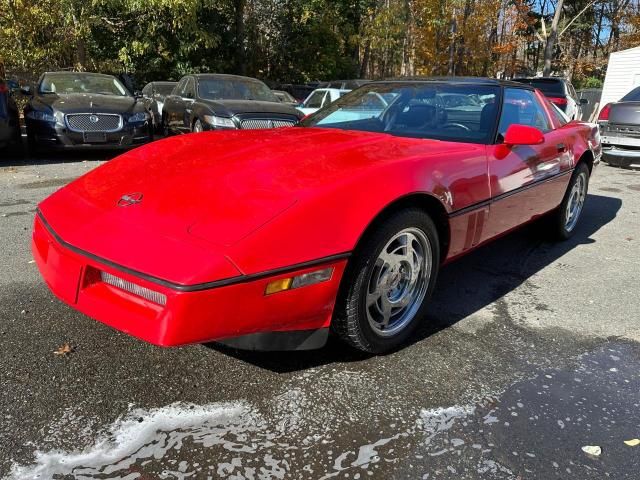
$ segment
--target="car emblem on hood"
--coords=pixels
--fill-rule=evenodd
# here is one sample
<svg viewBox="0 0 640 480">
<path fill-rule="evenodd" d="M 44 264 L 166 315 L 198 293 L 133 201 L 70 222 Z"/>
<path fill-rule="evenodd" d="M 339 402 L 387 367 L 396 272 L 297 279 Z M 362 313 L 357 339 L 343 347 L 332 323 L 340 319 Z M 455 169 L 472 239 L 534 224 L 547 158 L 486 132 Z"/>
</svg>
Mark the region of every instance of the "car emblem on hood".
<svg viewBox="0 0 640 480">
<path fill-rule="evenodd" d="M 143 197 L 143 193 L 137 192 L 135 193 L 125 194 L 118 200 L 117 205 L 120 207 L 124 207 L 129 206 L 140 203 Z"/>
<path fill-rule="evenodd" d="M 89 118 L 90 122 L 95 123 L 97 123 L 99 121 L 99 117 L 95 115 L 90 115 Z"/>
</svg>

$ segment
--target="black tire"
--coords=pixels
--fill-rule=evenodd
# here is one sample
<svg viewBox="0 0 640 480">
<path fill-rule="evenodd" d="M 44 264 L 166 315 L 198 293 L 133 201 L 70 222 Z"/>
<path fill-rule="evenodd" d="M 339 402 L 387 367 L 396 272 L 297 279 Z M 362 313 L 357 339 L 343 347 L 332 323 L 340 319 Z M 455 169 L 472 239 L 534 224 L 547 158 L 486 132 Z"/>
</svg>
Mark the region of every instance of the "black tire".
<svg viewBox="0 0 640 480">
<path fill-rule="evenodd" d="M 40 155 L 41 151 L 39 146 L 37 142 L 34 137 L 28 134 L 27 135 L 27 150 L 26 152 L 29 157 L 36 158 Z"/>
<path fill-rule="evenodd" d="M 584 208 L 588 191 L 590 172 L 588 167 L 583 161 L 576 166 L 560 206 L 556 209 L 550 217 L 550 232 L 553 238 L 559 240 L 568 240 L 574 233 Z M 574 197 L 574 189 L 581 178 L 584 183 L 584 197 L 576 218 L 572 222 L 568 222 L 569 216 L 567 207 Z"/>
<path fill-rule="evenodd" d="M 165 137 L 169 137 L 171 134 L 169 127 L 167 118 L 164 115 L 162 118 L 162 135 Z"/>
<path fill-rule="evenodd" d="M 341 284 L 340 292 L 336 304 L 332 327 L 333 331 L 344 341 L 356 349 L 371 353 L 382 353 L 396 348 L 405 343 L 415 330 L 425 313 L 426 308 L 435 286 L 440 262 L 440 246 L 436 226 L 428 214 L 418 208 L 410 208 L 396 213 L 377 223 L 361 242 L 350 260 Z M 369 320 L 366 302 L 370 282 L 373 276 L 378 258 L 391 239 L 407 229 L 419 230 L 429 243 L 431 272 L 429 278 L 424 280 L 424 295 L 420 303 L 415 302 L 415 314 L 399 331 L 391 336 L 381 336 L 372 326 Z M 425 259 L 429 254 L 425 253 Z"/>
</svg>

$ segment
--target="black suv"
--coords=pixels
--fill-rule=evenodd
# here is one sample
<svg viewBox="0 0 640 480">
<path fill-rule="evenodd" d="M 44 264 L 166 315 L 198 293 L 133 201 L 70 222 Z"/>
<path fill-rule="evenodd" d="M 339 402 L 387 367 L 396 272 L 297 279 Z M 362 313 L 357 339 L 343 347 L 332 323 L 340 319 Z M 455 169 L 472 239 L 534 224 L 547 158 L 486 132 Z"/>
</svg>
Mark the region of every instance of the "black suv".
<svg viewBox="0 0 640 480">
<path fill-rule="evenodd" d="M 589 102 L 585 99 L 579 99 L 577 94 L 573 86 L 568 80 L 557 77 L 540 77 L 538 78 L 516 78 L 515 81 L 533 86 L 541 91 L 550 101 L 556 105 L 568 116 L 570 120 L 580 120 L 582 116 L 582 106 Z"/>
<path fill-rule="evenodd" d="M 18 146 L 21 141 L 21 135 L 20 130 L 18 109 L 14 100 L 10 84 L 5 80 L 3 67 L 0 63 L 0 150 L 10 145 Z"/>
</svg>

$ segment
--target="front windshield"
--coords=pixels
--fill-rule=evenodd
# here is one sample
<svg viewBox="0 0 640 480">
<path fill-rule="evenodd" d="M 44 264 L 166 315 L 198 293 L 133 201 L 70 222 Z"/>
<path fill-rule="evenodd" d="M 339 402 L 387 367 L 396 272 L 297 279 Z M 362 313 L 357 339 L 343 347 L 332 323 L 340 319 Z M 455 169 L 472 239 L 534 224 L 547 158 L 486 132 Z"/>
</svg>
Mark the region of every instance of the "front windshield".
<svg viewBox="0 0 640 480">
<path fill-rule="evenodd" d="M 251 80 L 224 78 L 201 78 L 198 82 L 198 89 L 200 98 L 215 100 L 253 100 L 275 102 L 279 102 L 273 93 L 264 83 L 256 80 Z"/>
<path fill-rule="evenodd" d="M 158 83 L 154 84 L 154 90 L 156 95 L 165 96 L 167 96 L 171 94 L 173 90 L 176 85 L 176 83 Z"/>
<path fill-rule="evenodd" d="M 76 94 L 97 94 L 121 96 L 128 96 L 129 94 L 127 90 L 118 79 L 112 76 L 80 73 L 53 73 L 49 74 L 45 74 L 40 84 L 39 89 L 39 93 Z"/>
<path fill-rule="evenodd" d="M 474 143 L 491 143 L 496 123 L 500 88 L 496 86 L 470 85 L 457 85 L 427 82 L 386 82 L 367 85 L 344 96 L 301 122 L 302 127 L 322 127 L 385 133 L 398 136 L 425 138 Z"/>
</svg>

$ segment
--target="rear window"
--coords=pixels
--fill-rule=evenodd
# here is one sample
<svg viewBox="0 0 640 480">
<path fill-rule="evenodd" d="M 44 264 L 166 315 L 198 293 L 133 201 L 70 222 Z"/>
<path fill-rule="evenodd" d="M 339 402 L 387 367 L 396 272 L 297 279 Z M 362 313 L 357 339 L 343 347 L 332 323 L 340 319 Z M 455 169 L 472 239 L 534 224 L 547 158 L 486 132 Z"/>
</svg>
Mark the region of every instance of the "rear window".
<svg viewBox="0 0 640 480">
<path fill-rule="evenodd" d="M 516 79 L 518 82 L 530 85 L 542 91 L 546 95 L 555 96 L 564 96 L 565 94 L 564 88 L 562 82 L 558 80 L 546 79 Z"/>
<path fill-rule="evenodd" d="M 640 87 L 636 87 L 638 88 L 633 89 L 622 98 L 621 101 L 640 101 Z"/>
</svg>

